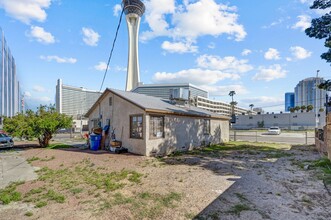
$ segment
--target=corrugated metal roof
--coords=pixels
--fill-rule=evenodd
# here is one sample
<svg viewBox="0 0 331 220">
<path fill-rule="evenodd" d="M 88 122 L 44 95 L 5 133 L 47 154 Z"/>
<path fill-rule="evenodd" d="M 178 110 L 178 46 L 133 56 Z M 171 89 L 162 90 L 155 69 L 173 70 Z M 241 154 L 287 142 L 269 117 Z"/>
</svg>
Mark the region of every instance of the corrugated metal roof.
<svg viewBox="0 0 331 220">
<path fill-rule="evenodd" d="M 107 89 L 104 93 L 88 112 L 87 114 L 88 116 L 95 107 L 109 91 L 136 105 L 146 111 L 153 111 L 157 112 L 157 111 L 170 113 L 175 114 L 204 117 L 211 117 L 216 118 L 229 119 L 229 117 L 214 113 L 207 110 L 190 105 L 181 106 L 170 103 L 170 100 L 167 100 L 156 97 L 149 96 L 142 94 L 113 89 Z"/>
</svg>

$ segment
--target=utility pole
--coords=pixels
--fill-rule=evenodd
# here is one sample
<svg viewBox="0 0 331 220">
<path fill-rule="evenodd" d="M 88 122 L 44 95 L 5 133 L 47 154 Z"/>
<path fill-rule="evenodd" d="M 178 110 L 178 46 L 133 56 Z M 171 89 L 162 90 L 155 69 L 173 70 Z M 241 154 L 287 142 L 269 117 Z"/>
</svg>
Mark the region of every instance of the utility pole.
<svg viewBox="0 0 331 220">
<path fill-rule="evenodd" d="M 318 127 L 319 120 L 318 117 L 318 113 L 319 109 L 317 107 L 317 101 L 318 87 L 317 83 L 319 71 L 321 70 L 317 70 L 316 74 L 315 83 L 315 120 L 316 124 L 315 125 L 315 129 L 319 128 Z"/>
</svg>

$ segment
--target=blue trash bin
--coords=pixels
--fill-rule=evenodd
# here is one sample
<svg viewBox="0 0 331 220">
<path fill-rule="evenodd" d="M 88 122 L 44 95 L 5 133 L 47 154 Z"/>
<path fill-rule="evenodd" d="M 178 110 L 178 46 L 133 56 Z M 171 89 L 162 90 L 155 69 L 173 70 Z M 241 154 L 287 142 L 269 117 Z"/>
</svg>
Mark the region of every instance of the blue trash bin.
<svg viewBox="0 0 331 220">
<path fill-rule="evenodd" d="M 101 135 L 99 135 L 91 134 L 90 137 L 90 149 L 96 151 L 99 149 L 101 140 Z"/>
</svg>

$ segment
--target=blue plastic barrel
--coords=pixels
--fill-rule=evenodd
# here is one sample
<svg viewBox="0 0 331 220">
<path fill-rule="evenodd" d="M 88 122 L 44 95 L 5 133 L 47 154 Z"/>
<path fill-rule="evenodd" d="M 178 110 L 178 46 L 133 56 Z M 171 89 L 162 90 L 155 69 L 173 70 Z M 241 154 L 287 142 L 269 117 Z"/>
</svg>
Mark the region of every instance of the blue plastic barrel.
<svg viewBox="0 0 331 220">
<path fill-rule="evenodd" d="M 96 151 L 98 150 L 100 145 L 101 139 L 101 135 L 95 135 L 91 134 L 90 137 L 90 149 Z"/>
</svg>

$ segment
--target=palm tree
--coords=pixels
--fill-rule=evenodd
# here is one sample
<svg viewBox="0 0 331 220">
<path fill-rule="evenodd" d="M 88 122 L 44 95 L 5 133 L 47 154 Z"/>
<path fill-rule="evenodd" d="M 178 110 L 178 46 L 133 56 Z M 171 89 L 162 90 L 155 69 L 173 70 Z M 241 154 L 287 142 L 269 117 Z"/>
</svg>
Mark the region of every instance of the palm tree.
<svg viewBox="0 0 331 220">
<path fill-rule="evenodd" d="M 229 93 L 229 97 L 230 96 L 232 97 L 232 101 L 233 103 L 233 96 L 237 93 L 234 91 L 230 91 Z"/>
<path fill-rule="evenodd" d="M 296 111 L 298 111 L 302 108 L 299 106 L 298 106 L 294 107 L 295 112 Z"/>
<path fill-rule="evenodd" d="M 249 107 L 251 108 L 251 112 L 254 106 L 254 104 L 250 104 Z"/>
<path fill-rule="evenodd" d="M 304 105 L 302 105 L 301 107 L 302 113 L 305 109 L 306 111 L 306 106 Z"/>
<path fill-rule="evenodd" d="M 314 106 L 313 108 L 313 105 L 308 105 L 307 108 L 307 112 L 311 112 L 309 111 L 313 110 Z"/>
<path fill-rule="evenodd" d="M 231 106 L 231 115 L 234 115 L 234 107 L 237 103 L 238 102 L 234 102 L 233 97 L 236 93 L 234 92 L 236 91 L 230 91 L 229 94 L 230 97 L 231 95 L 232 100 L 230 104 Z"/>
</svg>

